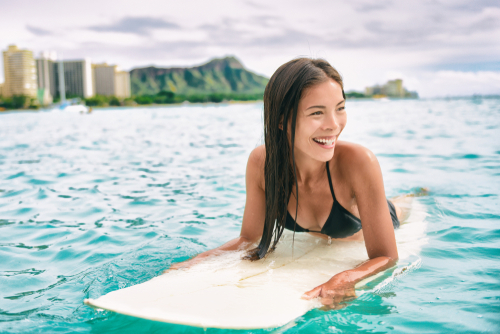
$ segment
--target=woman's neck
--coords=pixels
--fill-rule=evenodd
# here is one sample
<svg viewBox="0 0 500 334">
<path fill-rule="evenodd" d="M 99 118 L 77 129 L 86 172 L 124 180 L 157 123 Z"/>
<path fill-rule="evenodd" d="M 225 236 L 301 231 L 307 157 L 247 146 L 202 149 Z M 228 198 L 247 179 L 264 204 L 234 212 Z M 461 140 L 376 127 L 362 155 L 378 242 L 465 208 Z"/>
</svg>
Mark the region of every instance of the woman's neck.
<svg viewBox="0 0 500 334">
<path fill-rule="evenodd" d="M 307 184 L 314 184 L 322 180 L 326 171 L 326 162 L 321 161 L 313 159 L 311 157 L 300 154 L 296 151 L 295 156 L 297 176 L 297 182 L 302 185 Z M 293 161 L 292 164 L 293 167 Z"/>
</svg>

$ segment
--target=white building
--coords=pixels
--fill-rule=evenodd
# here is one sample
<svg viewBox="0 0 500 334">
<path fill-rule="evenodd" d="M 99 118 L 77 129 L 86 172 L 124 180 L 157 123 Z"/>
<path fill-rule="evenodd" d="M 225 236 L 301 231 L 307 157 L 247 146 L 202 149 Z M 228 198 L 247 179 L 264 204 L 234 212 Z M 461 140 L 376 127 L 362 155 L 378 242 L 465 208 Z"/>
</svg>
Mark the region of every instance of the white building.
<svg viewBox="0 0 500 334">
<path fill-rule="evenodd" d="M 117 71 L 115 74 L 115 96 L 121 98 L 127 98 L 131 96 L 130 74 L 128 71 Z"/>
<path fill-rule="evenodd" d="M 93 64 L 94 79 L 94 83 L 95 91 L 96 95 L 113 96 L 120 98 L 125 98 L 130 97 L 130 76 L 129 72 L 123 71 L 118 71 L 118 66 L 114 65 L 109 65 L 105 63 L 101 64 Z"/>
<path fill-rule="evenodd" d="M 92 72 L 92 67 L 90 59 L 86 59 L 80 60 L 69 60 L 63 61 L 65 90 L 67 97 L 76 96 L 87 98 L 94 96 Z M 59 69 L 58 62 L 54 62 L 54 72 L 55 90 L 59 93 Z"/>
<path fill-rule="evenodd" d="M 53 97 L 57 91 L 55 88 L 54 69 L 54 63 L 56 59 L 56 55 L 55 52 L 45 52 L 47 51 L 41 53 L 40 58 L 36 59 L 37 82 L 38 86 L 38 96 L 40 104 L 45 105 L 52 103 Z"/>
</svg>

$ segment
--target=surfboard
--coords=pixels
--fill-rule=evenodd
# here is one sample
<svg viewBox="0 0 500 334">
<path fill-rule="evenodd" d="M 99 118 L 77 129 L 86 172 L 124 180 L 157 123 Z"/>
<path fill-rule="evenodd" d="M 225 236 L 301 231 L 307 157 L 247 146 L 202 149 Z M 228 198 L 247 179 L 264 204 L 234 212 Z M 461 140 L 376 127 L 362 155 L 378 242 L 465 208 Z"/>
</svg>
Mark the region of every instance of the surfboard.
<svg viewBox="0 0 500 334">
<path fill-rule="evenodd" d="M 275 251 L 262 260 L 253 262 L 240 259 L 244 252 L 228 252 L 200 263 L 188 269 L 172 271 L 152 279 L 144 283 L 111 292 L 96 299 L 86 299 L 84 303 L 94 308 L 107 310 L 135 317 L 164 322 L 207 328 L 242 329 L 273 328 L 283 326 L 312 309 L 322 306 L 319 299 L 309 300 L 301 299 L 302 294 L 327 281 L 335 274 L 353 268 L 368 259 L 364 242 L 356 241 L 327 240 L 305 233 L 296 233 L 294 239 L 291 231 L 285 231 Z M 410 215 L 396 232 L 396 237 L 400 259 L 399 266 L 410 258 L 417 258 L 421 248 L 427 241 L 425 237 L 426 213 L 422 204 L 415 200 L 411 205 Z M 374 279 L 375 275 L 357 284 L 356 290 L 370 280 Z"/>
</svg>

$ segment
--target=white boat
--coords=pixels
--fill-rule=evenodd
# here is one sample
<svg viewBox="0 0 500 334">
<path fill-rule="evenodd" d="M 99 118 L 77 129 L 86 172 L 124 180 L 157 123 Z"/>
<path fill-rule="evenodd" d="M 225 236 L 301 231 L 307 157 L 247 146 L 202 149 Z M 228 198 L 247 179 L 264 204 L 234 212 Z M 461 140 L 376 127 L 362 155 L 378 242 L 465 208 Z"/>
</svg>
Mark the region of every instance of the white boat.
<svg viewBox="0 0 500 334">
<path fill-rule="evenodd" d="M 80 105 L 71 105 L 66 107 L 61 111 L 68 112 L 73 112 L 84 113 L 88 113 L 89 109 L 87 106 L 79 104 Z"/>
<path fill-rule="evenodd" d="M 85 113 L 89 113 L 90 109 L 90 108 L 82 104 L 78 101 L 75 101 L 73 104 L 72 101 L 65 101 L 64 103 L 56 104 L 45 110 L 45 111 L 52 112 L 66 112 Z"/>
<path fill-rule="evenodd" d="M 89 108 L 86 106 L 82 104 L 72 104 L 67 102 L 65 103 L 64 103 L 59 106 L 59 110 L 65 112 L 72 112 L 83 113 L 87 113 L 89 112 Z"/>
</svg>

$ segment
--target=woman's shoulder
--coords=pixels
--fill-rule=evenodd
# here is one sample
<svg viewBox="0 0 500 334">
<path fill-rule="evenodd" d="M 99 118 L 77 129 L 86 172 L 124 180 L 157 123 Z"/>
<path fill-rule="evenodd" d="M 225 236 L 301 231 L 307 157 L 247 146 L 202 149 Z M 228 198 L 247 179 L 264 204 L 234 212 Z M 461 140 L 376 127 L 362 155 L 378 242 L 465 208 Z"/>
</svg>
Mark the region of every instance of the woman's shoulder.
<svg viewBox="0 0 500 334">
<path fill-rule="evenodd" d="M 336 163 L 341 170 L 349 174 L 353 172 L 357 174 L 362 171 L 367 171 L 373 168 L 378 168 L 379 164 L 377 159 L 375 155 L 372 151 L 365 147 L 361 145 L 349 142 L 343 141 L 338 141 L 335 148 L 335 153 L 333 159 L 336 159 Z"/>
<path fill-rule="evenodd" d="M 265 145 L 260 145 L 252 150 L 250 154 L 248 159 L 247 170 L 247 175 L 251 177 L 254 181 L 257 181 L 260 187 L 264 189 L 264 171 L 266 154 Z"/>
<path fill-rule="evenodd" d="M 254 166 L 255 167 L 264 167 L 265 160 L 266 154 L 265 145 L 261 145 L 253 149 L 249 156 L 248 162 Z"/>
</svg>

